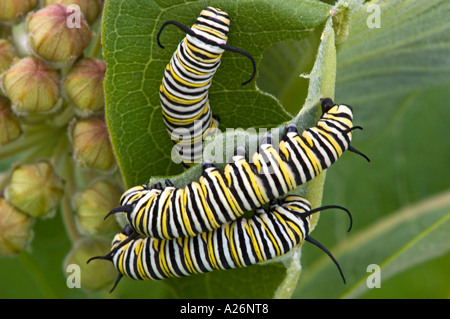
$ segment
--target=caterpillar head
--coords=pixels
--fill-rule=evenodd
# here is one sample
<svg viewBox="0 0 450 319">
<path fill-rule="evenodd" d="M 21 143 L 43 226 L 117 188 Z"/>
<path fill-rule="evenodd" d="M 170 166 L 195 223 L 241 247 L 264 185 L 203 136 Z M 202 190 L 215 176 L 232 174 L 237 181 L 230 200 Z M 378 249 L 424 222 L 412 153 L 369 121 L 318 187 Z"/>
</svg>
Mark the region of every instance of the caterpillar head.
<svg viewBox="0 0 450 319">
<path fill-rule="evenodd" d="M 330 111 L 330 109 L 334 107 L 335 105 L 335 104 L 331 98 L 321 98 L 320 101 L 321 101 L 322 113 L 323 114 L 324 114 Z"/>
</svg>

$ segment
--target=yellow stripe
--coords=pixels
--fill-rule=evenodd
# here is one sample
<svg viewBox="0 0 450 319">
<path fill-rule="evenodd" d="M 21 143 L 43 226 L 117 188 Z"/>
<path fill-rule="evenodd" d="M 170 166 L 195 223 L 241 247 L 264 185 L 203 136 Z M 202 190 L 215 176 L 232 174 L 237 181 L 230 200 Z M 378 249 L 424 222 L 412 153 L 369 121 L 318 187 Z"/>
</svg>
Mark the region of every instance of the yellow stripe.
<svg viewBox="0 0 450 319">
<path fill-rule="evenodd" d="M 126 235 L 122 233 L 119 233 L 115 235 L 112 242 L 112 246 L 111 249 L 113 249 L 119 244 L 124 241 L 127 237 Z"/>
<path fill-rule="evenodd" d="M 199 200 L 203 211 L 204 211 L 212 229 L 216 229 L 220 227 L 221 226 L 220 224 L 215 217 L 207 201 L 208 194 L 208 190 L 206 186 L 207 182 L 207 181 L 204 177 L 200 177 L 199 184 L 198 183 L 199 190 L 198 194 L 199 196 Z"/>
<path fill-rule="evenodd" d="M 195 188 L 196 189 L 196 193 L 198 196 L 201 208 L 202 208 L 204 215 L 207 219 L 209 223 L 210 227 L 214 229 L 220 227 L 220 226 L 214 217 L 210 208 L 207 204 L 203 184 L 203 179 L 201 178 L 199 182 L 199 183 L 192 184 Z"/>
<path fill-rule="evenodd" d="M 264 261 L 264 257 L 262 253 L 262 249 L 258 241 L 255 233 L 252 226 L 249 224 L 254 224 L 255 223 L 249 222 L 247 224 L 247 229 L 253 247 L 257 256 L 259 262 L 260 262 Z"/>
<path fill-rule="evenodd" d="M 134 196 L 130 197 L 127 203 L 131 203 L 135 201 L 141 197 L 143 195 L 140 193 L 136 194 Z"/>
<path fill-rule="evenodd" d="M 136 263 L 137 261 L 137 270 L 140 277 L 141 278 L 145 280 L 145 279 L 149 279 L 148 278 L 146 275 L 145 270 L 143 266 L 143 262 L 142 258 L 143 254 L 142 251 L 144 246 L 143 244 L 143 240 L 140 240 L 136 241 L 136 242 L 134 254 L 135 253 L 137 257 Z"/>
<path fill-rule="evenodd" d="M 265 191 L 265 188 L 260 186 L 259 180 L 253 172 L 250 167 L 249 163 L 245 162 L 245 165 L 244 162 L 242 166 L 245 170 L 245 171 L 248 175 L 250 180 L 250 184 L 257 198 L 261 205 L 262 205 L 269 202 L 270 200 Z M 260 166 L 258 170 L 260 173 Z"/>
<path fill-rule="evenodd" d="M 162 270 L 167 277 L 174 277 L 174 274 L 171 272 L 167 262 L 166 252 L 165 251 L 165 247 L 167 243 L 167 241 L 163 240 L 158 240 L 159 245 L 159 255 L 160 265 Z"/>
<path fill-rule="evenodd" d="M 289 167 L 288 166 L 284 161 L 282 161 L 277 152 L 274 148 L 271 147 L 266 150 L 270 152 L 277 162 L 279 166 L 279 168 L 283 175 L 283 178 L 288 187 L 288 191 L 295 189 L 297 185 L 296 184 L 292 174 Z"/>
<path fill-rule="evenodd" d="M 234 234 L 234 230 L 236 223 L 229 223 L 225 228 L 225 230 L 226 236 L 230 244 L 230 253 L 232 256 L 234 260 L 237 265 L 237 267 L 241 267 L 243 266 L 238 255 L 237 250 L 240 247 L 236 247 L 234 240 L 234 236 L 231 236 Z"/>
<path fill-rule="evenodd" d="M 180 82 L 185 85 L 191 87 L 200 88 L 198 87 L 203 87 L 212 82 L 212 78 L 210 78 L 207 82 L 197 83 L 187 81 L 177 75 L 174 70 L 171 63 L 169 63 L 166 67 L 166 71 L 170 72 L 170 73 L 174 79 L 175 78 L 178 82 Z M 176 59 L 184 66 L 179 59 L 179 58 Z"/>
<path fill-rule="evenodd" d="M 140 185 L 138 186 L 136 186 L 129 189 L 123 193 L 120 199 L 120 202 L 122 202 L 125 197 L 128 196 L 129 193 L 142 191 L 144 188 Z M 132 196 L 127 203 L 130 202 L 131 202 L 136 198 L 137 198 L 142 195 L 139 193 L 136 194 Z"/>
<path fill-rule="evenodd" d="M 269 238 L 275 248 L 276 252 L 276 256 L 280 256 L 281 255 L 281 251 L 278 242 L 268 227 L 266 222 L 262 217 L 261 219 L 261 223 Z"/>
<path fill-rule="evenodd" d="M 209 103 L 207 102 L 204 107 L 202 112 L 195 116 L 196 117 L 186 119 L 182 119 L 174 118 L 168 115 L 164 111 L 164 109 L 162 112 L 164 117 L 172 124 L 180 126 L 181 125 L 185 125 L 193 123 L 194 121 L 199 119 L 202 116 L 209 111 Z"/>
<path fill-rule="evenodd" d="M 124 249 L 123 247 L 117 264 L 118 271 L 122 274 L 125 275 L 123 259 L 124 257 Z"/>
<path fill-rule="evenodd" d="M 192 239 L 191 237 L 186 237 L 177 239 L 179 241 L 183 248 L 184 253 L 184 257 L 186 265 L 190 274 L 194 274 L 198 273 L 197 269 L 194 267 L 192 259 L 190 252 L 191 252 L 189 245 L 189 244 Z"/>
<path fill-rule="evenodd" d="M 299 136 L 295 136 L 294 138 L 297 143 L 298 143 L 300 147 L 306 154 L 306 155 L 310 162 L 313 167 L 316 176 L 321 172 L 321 168 L 320 164 L 317 160 L 316 156 L 315 155 L 311 150 L 309 146 L 304 143 L 303 140 L 301 140 Z"/>
<path fill-rule="evenodd" d="M 197 24 L 192 26 L 192 29 L 196 29 L 211 34 L 211 32 L 214 36 L 223 40 L 226 42 L 228 38 L 228 37 L 215 29 L 211 28 L 212 27 L 207 27 L 199 25 L 198 26 Z"/>
<path fill-rule="evenodd" d="M 202 10 L 202 13 L 201 11 L 200 16 L 212 17 L 216 19 L 220 20 L 229 26 L 230 24 L 230 20 L 227 18 L 223 16 L 210 11 Z M 217 8 L 212 8 L 215 10 L 219 13 L 223 13 L 227 14 L 225 12 Z"/>
<path fill-rule="evenodd" d="M 224 16 L 219 14 L 218 13 L 223 13 L 226 14 L 225 12 L 217 8 L 212 8 L 218 12 L 217 15 L 216 13 L 210 11 L 202 10 L 200 16 L 212 17 L 216 19 L 220 20 L 225 23 L 229 26 L 230 24 L 230 20 Z"/>
<path fill-rule="evenodd" d="M 217 257 L 214 250 L 214 244 L 218 244 L 213 242 L 213 231 L 209 231 L 201 234 L 203 238 L 207 244 L 207 247 L 209 259 L 211 263 L 212 268 L 215 269 L 220 269 L 217 261 Z"/>
<path fill-rule="evenodd" d="M 262 205 L 266 203 L 270 200 L 265 192 L 263 192 L 264 188 L 261 187 L 259 180 L 253 172 L 251 168 L 249 163 L 243 159 L 235 163 L 237 167 L 241 167 L 247 174 L 242 177 L 250 184 L 251 190 L 248 190 L 255 194 L 257 201 Z M 228 183 L 228 189 L 232 185 L 233 181 L 232 177 L 234 173 L 235 174 L 239 174 L 239 170 L 235 173 L 228 164 L 225 168 L 224 173 L 226 180 Z M 236 198 L 236 204 L 242 212 L 242 208 L 238 206 Z"/>
<path fill-rule="evenodd" d="M 179 56 L 179 52 L 178 49 L 175 53 L 177 59 L 181 66 L 190 72 L 199 75 L 207 75 L 211 73 L 212 72 L 202 72 L 187 66 L 187 65 L 183 63 Z M 198 61 L 204 62 L 207 63 L 211 60 L 207 60 L 197 59 L 191 51 L 196 51 L 191 49 L 192 45 L 190 45 L 188 39 L 187 41 L 187 37 L 185 37 L 183 41 L 184 49 L 185 49 L 187 54 L 192 58 Z M 202 51 L 196 50 L 200 53 Z"/>
<path fill-rule="evenodd" d="M 342 155 L 343 151 L 342 149 L 336 141 L 331 135 L 330 132 L 323 124 L 319 123 L 318 126 L 322 128 L 326 131 L 327 134 L 323 135 L 325 133 L 323 132 L 316 132 L 322 136 L 325 136 L 326 140 L 331 144 L 332 144 L 338 155 L 339 158 Z"/>
<path fill-rule="evenodd" d="M 342 113 L 349 114 L 352 118 L 352 112 L 349 113 L 340 111 L 339 109 L 340 107 L 345 108 L 347 108 L 347 106 L 342 105 L 335 105 L 325 114 L 323 118 L 326 119 L 333 119 L 349 127 L 352 127 L 353 125 L 352 120 L 346 118 L 340 117 L 335 116 L 338 115 Z"/>
<path fill-rule="evenodd" d="M 163 85 L 161 85 L 160 89 L 171 101 L 176 102 L 180 104 L 187 105 L 194 104 L 200 102 L 207 94 L 207 92 L 204 93 L 202 97 L 194 100 L 186 100 L 178 97 L 168 92 L 165 86 Z"/>
<path fill-rule="evenodd" d="M 272 214 L 278 221 L 281 226 L 282 224 L 282 226 L 287 233 L 292 242 L 295 242 L 295 236 L 294 232 L 295 230 L 295 233 L 301 233 L 300 230 L 295 223 L 291 222 L 290 220 L 286 221 L 280 214 L 279 212 L 273 212 L 273 214 Z M 294 228 L 294 231 L 291 229 L 292 228 Z"/>
<path fill-rule="evenodd" d="M 124 253 L 130 245 L 132 243 L 130 242 L 120 248 L 120 254 L 117 265 L 118 270 L 121 274 L 125 275 L 124 266 L 124 257 L 125 253 Z M 126 236 L 125 237 L 126 239 Z"/>
<path fill-rule="evenodd" d="M 202 59 L 198 57 L 195 57 L 196 60 L 199 61 L 206 63 L 212 63 L 216 62 L 220 60 L 222 56 L 222 54 L 213 54 L 201 49 L 202 48 L 197 48 L 190 44 L 187 40 L 187 38 L 185 38 L 185 44 L 186 44 L 185 48 L 187 53 L 192 57 L 195 55 L 189 51 L 192 51 L 197 52 L 209 58 L 207 59 Z M 209 74 L 209 71 L 208 73 L 204 73 L 196 72 L 198 74 Z"/>
<path fill-rule="evenodd" d="M 170 206 L 171 202 L 171 198 L 174 194 L 173 192 L 169 194 L 169 192 L 164 192 L 162 193 L 167 193 L 167 195 L 164 199 L 164 206 L 161 208 L 160 213 L 162 214 L 161 219 L 161 224 L 159 225 L 161 229 L 162 235 L 163 238 L 169 239 L 171 238 L 168 233 L 167 221 L 167 217 L 168 213 L 167 212 Z"/>
<path fill-rule="evenodd" d="M 186 208 L 188 192 L 184 189 L 179 189 L 180 193 L 181 191 L 180 197 L 182 201 L 181 206 L 180 204 L 181 210 L 181 212 L 183 223 L 185 230 L 189 237 L 193 237 L 197 234 L 193 231 L 191 224 L 189 220 L 187 208 L 187 206 Z"/>
<path fill-rule="evenodd" d="M 141 207 L 140 209 L 136 215 L 135 222 L 136 228 L 140 228 L 138 230 L 142 233 L 148 235 L 149 230 L 145 231 L 144 230 L 146 229 L 145 225 L 148 225 L 148 221 L 150 216 L 149 211 L 152 204 L 157 195 L 155 192 L 148 200 L 145 205 L 146 206 Z M 141 229 L 139 226 L 141 222 L 141 218 L 145 229 Z"/>
<path fill-rule="evenodd" d="M 216 179 L 220 187 L 220 189 L 225 197 L 227 202 L 236 218 L 242 215 L 244 212 L 240 206 L 239 206 L 237 201 L 235 197 L 234 197 L 229 189 L 229 187 L 224 180 L 218 170 L 216 171 L 212 171 L 210 174 L 211 177 Z"/>
<path fill-rule="evenodd" d="M 287 161 L 290 159 L 290 154 L 287 148 L 286 147 L 286 143 L 283 141 L 282 140 L 279 144 L 279 151 L 282 152 L 282 153 L 285 157 Z"/>
</svg>

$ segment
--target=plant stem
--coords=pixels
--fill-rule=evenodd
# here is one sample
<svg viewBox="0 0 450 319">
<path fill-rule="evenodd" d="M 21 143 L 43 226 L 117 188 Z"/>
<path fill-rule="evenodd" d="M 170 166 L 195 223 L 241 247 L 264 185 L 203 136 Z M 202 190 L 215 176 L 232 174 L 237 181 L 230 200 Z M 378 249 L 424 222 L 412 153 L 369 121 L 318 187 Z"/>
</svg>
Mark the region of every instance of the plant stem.
<svg viewBox="0 0 450 319">
<path fill-rule="evenodd" d="M 61 113 L 54 117 L 52 124 L 55 126 L 60 127 L 61 127 L 67 124 L 74 116 L 74 106 L 70 104 L 71 105 L 64 106 L 63 105 L 64 109 Z"/>
<path fill-rule="evenodd" d="M 39 141 L 40 142 L 45 139 L 47 133 L 43 132 L 39 134 L 26 132 L 24 137 L 12 143 L 2 147 L 0 151 L 0 160 L 4 160 L 8 158 L 16 155 L 24 151 L 34 148 L 34 146 L 39 145 Z"/>
<path fill-rule="evenodd" d="M 66 181 L 64 194 L 61 207 L 63 223 L 65 224 L 66 232 L 72 243 L 76 242 L 81 236 L 77 229 L 72 211 L 71 203 L 71 199 L 76 192 L 76 188 L 74 180 L 75 176 L 74 175 L 73 164 L 70 158 L 66 155 L 64 166 L 64 176 Z"/>
<path fill-rule="evenodd" d="M 101 25 L 100 23 L 97 32 L 96 31 L 95 36 L 93 44 L 89 53 L 89 56 L 93 58 L 97 58 L 101 48 Z"/>
</svg>

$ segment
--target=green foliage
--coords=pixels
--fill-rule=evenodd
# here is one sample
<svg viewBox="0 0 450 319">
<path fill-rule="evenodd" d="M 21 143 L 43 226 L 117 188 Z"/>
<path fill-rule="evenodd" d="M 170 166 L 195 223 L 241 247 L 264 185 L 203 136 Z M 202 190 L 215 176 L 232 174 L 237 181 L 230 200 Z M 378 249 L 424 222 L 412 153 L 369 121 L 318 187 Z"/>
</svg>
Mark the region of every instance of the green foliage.
<svg viewBox="0 0 450 319">
<path fill-rule="evenodd" d="M 179 187 L 197 178 L 200 172 L 198 165 L 183 173 L 181 166 L 171 163 L 170 152 L 172 145 L 162 121 L 158 94 L 164 68 L 184 34 L 176 28 L 167 27 L 161 37 L 165 50 L 157 46 L 156 34 L 164 21 L 172 19 L 190 26 L 204 6 L 211 5 L 227 11 L 232 18 L 229 44 L 252 53 L 257 63 L 258 79 L 245 86 L 239 85 L 250 76 L 251 64 L 243 56 L 226 52 L 210 91 L 212 111 L 221 117 L 221 128 L 275 128 L 280 131 L 288 121 L 295 121 L 302 128 L 313 125 L 317 118 L 318 97 L 335 97 L 335 102 L 353 105 L 355 124 L 365 127 L 363 132 L 355 132 L 352 144 L 371 158 L 370 165 L 356 155 L 347 153 L 333 166 L 323 174 L 298 191 L 312 201 L 313 206 L 335 204 L 347 207 L 353 213 L 354 227 L 351 233 L 346 233 L 348 220 L 340 213 L 324 212 L 312 235 L 332 252 L 341 265 L 347 280 L 345 286 L 330 259 L 314 246 L 306 244 L 280 260 L 263 265 L 155 282 L 139 282 L 123 278 L 113 295 L 89 294 L 81 290 L 67 288 L 62 263 L 70 247 L 59 213 L 55 218 L 36 222 L 32 252 L 22 252 L 19 257 L 1 260 L 0 297 L 55 297 L 84 298 L 94 297 L 155 298 L 444 298 L 450 297 L 448 268 L 450 264 L 450 197 L 447 172 L 450 159 L 450 141 L 448 137 L 450 66 L 450 25 L 447 18 L 450 13 L 450 2 L 443 0 L 373 1 L 380 9 L 381 28 L 369 28 L 367 22 L 373 12 L 367 11 L 372 2 L 356 1 L 341 1 L 335 6 L 341 10 L 331 18 L 329 1 L 272 1 L 268 0 L 202 1 L 170 1 L 110 0 L 105 3 L 102 38 L 107 71 L 105 86 L 107 108 L 106 116 L 114 148 L 126 187 L 171 176 Z M 244 132 L 224 133 L 208 141 L 208 146 L 218 150 L 225 138 L 244 136 L 247 140 L 258 139 L 258 135 Z M 369 289 L 366 284 L 369 264 L 378 264 L 381 270 L 381 288 Z"/>
<path fill-rule="evenodd" d="M 104 32 L 105 58 L 109 65 L 105 81 L 107 101 L 106 115 L 111 132 L 112 139 L 126 184 L 146 183 L 151 176 L 153 182 L 167 177 L 154 178 L 154 176 L 176 172 L 170 158 L 172 144 L 163 124 L 158 94 L 164 69 L 179 42 L 185 35 L 178 30 L 166 29 L 161 39 L 167 49 L 160 49 L 155 42 L 155 33 L 165 20 L 175 20 L 190 25 L 205 6 L 203 2 L 176 5 L 142 8 L 137 11 L 147 13 L 141 22 L 146 26 L 135 30 L 138 34 L 126 30 L 126 35 L 120 33 L 124 29 L 117 26 L 118 20 L 109 21 L 108 17 L 114 17 L 113 10 L 124 10 L 123 6 L 111 1 L 105 8 L 104 28 L 115 32 Z M 285 2 L 281 5 L 276 5 L 272 2 L 261 1 L 258 6 L 240 1 L 233 2 L 213 3 L 233 17 L 229 41 L 230 45 L 241 48 L 251 53 L 259 66 L 262 53 L 271 45 L 284 40 L 302 40 L 316 27 L 320 27 L 327 18 L 330 7 L 319 2 L 307 2 L 303 3 Z M 248 78 L 251 65 L 247 59 L 227 51 L 210 90 L 210 102 L 221 121 L 221 128 L 282 128 L 281 124 L 294 117 L 272 96 L 260 91 L 253 82 L 244 87 L 239 84 Z M 292 282 L 285 282 L 286 268 L 277 262 L 264 266 L 208 274 L 166 281 L 172 289 L 168 296 L 185 297 L 217 297 L 270 298 L 277 294 L 286 297 L 285 289 L 293 290 L 300 267 L 292 266 L 297 269 Z M 305 110 L 293 120 L 303 127 L 314 125 L 317 112 L 316 107 L 321 96 L 332 96 L 334 88 L 335 62 L 333 31 L 329 24 L 315 67 L 316 73 L 311 75 L 311 90 Z M 223 151 L 225 157 L 234 150 L 234 146 L 222 149 L 225 141 L 241 138 L 248 141 L 260 139 L 257 133 L 251 134 L 242 131 L 227 133 L 214 137 L 206 147 Z M 199 165 L 172 179 L 178 187 L 198 178 L 200 169 Z M 129 72 L 119 75 L 111 70 L 128 65 L 132 60 L 133 64 L 140 63 L 153 72 Z M 137 37 L 144 30 L 154 30 L 144 35 L 150 55 L 140 53 L 148 51 L 139 46 L 129 47 L 129 39 Z M 133 11 L 119 22 L 129 26 L 138 13 Z M 130 81 L 140 82 L 139 89 L 129 91 Z M 126 91 L 126 97 L 115 98 L 115 93 Z M 260 14 L 261 22 L 255 23 L 255 14 Z M 137 143 L 148 147 L 129 147 Z M 302 19 L 298 19 L 296 12 L 302 12 Z M 301 107 L 302 102 L 297 101 L 297 112 Z M 179 13 L 189 11 L 192 17 Z M 110 22 L 115 24 L 114 28 L 108 28 Z M 122 51 L 128 51 L 128 55 L 121 55 Z M 114 45 L 115 50 L 109 50 Z M 242 285 L 245 280 L 248 284 Z"/>
<path fill-rule="evenodd" d="M 341 263 L 349 281 L 346 287 L 340 286 L 333 273 L 333 267 L 323 255 L 315 259 L 311 254 L 317 255 L 314 248 L 304 245 L 302 262 L 305 269 L 293 297 L 304 298 L 324 297 L 375 298 L 449 298 L 450 292 L 447 283 L 449 279 L 448 268 L 450 262 L 448 230 L 449 202 L 448 165 L 450 158 L 450 142 L 447 137 L 449 109 L 446 102 L 449 98 L 450 68 L 448 57 L 450 50 L 450 24 L 441 22 L 450 12 L 450 4 L 445 1 L 381 1 L 381 29 L 368 29 L 365 22 L 370 15 L 365 6 L 352 12 L 348 39 L 338 50 L 337 62 L 336 99 L 354 106 L 356 123 L 364 126 L 364 132 L 355 136 L 353 143 L 371 158 L 370 166 L 349 155 L 329 170 L 324 190 L 323 204 L 342 204 L 352 211 L 355 219 L 354 231 L 344 238 L 341 231 L 346 221 L 342 217 L 322 214 L 319 225 L 313 233 L 316 238 L 328 237 L 324 244 L 338 242 L 335 256 Z M 365 282 L 368 274 L 365 267 L 374 263 L 381 266 L 381 288 L 367 289 Z M 328 286 L 335 282 L 338 288 L 333 292 Z"/>
<path fill-rule="evenodd" d="M 170 154 L 172 145 L 163 123 L 160 107 L 159 93 L 163 72 L 178 44 L 185 36 L 178 28 L 167 27 L 161 37 L 161 41 L 165 48 L 161 50 L 156 41 L 156 35 L 163 22 L 170 20 L 176 20 L 186 25 L 192 25 L 200 12 L 206 5 L 205 1 L 195 1 L 187 3 L 180 1 L 143 2 L 136 1 L 108 1 L 105 7 L 103 40 L 108 67 L 105 82 L 105 88 L 107 103 L 106 115 L 117 157 L 127 186 L 147 182 L 150 176 L 175 174 L 182 172 L 182 167 L 171 162 Z M 254 56 L 258 67 L 263 52 L 270 46 L 283 40 L 300 40 L 306 36 L 316 27 L 326 20 L 330 7 L 317 1 L 300 2 L 296 1 L 259 1 L 255 2 L 239 1 L 214 1 L 207 4 L 218 7 L 227 12 L 232 18 L 229 44 L 247 51 Z M 226 52 L 210 90 L 210 102 L 214 107 L 214 113 L 221 118 L 221 128 L 270 128 L 276 126 L 292 117 L 275 98 L 260 91 L 256 86 L 254 81 L 245 86 L 239 85 L 250 77 L 252 69 L 248 59 L 240 55 Z M 298 109 L 303 102 L 298 101 Z"/>
</svg>

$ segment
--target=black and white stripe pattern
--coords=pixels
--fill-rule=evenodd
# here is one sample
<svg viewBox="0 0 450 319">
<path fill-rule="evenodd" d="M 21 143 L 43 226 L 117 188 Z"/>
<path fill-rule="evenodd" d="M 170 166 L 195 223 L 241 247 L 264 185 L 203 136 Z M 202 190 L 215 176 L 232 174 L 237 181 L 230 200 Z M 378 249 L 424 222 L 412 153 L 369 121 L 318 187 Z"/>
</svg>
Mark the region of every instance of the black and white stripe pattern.
<svg viewBox="0 0 450 319">
<path fill-rule="evenodd" d="M 272 203 L 269 213 L 262 209 L 258 209 L 254 215 L 248 219 L 243 218 L 224 224 L 220 228 L 191 237 L 164 240 L 148 237 L 142 238 L 128 225 L 118 234 L 113 238 L 111 251 L 108 255 L 94 258 L 110 260 L 119 272 L 117 283 L 124 276 L 138 280 L 159 280 L 171 277 L 179 277 L 219 270 L 224 270 L 249 266 L 282 256 L 301 244 L 306 240 L 316 245 L 329 255 L 337 266 L 345 282 L 342 272 L 338 263 L 327 249 L 309 236 L 311 215 L 329 208 L 338 208 L 346 211 L 350 218 L 350 231 L 352 223 L 350 212 L 341 206 L 325 206 L 312 210 L 308 201 L 300 196 L 290 195 L 279 203 Z"/>
<path fill-rule="evenodd" d="M 265 138 L 259 152 L 252 155 L 252 162 L 248 160 L 240 147 L 231 163 L 227 164 L 223 173 L 210 163 L 203 164 L 203 173 L 199 180 L 189 183 L 185 188 L 175 188 L 169 180 L 164 188 L 159 184 L 149 187 L 144 185 L 131 188 L 122 195 L 121 206 L 114 209 L 109 214 L 125 212 L 128 222 L 135 231 L 145 236 L 166 239 L 182 237 L 191 237 L 203 232 L 219 228 L 223 224 L 239 218 L 246 212 L 260 207 L 281 196 L 312 179 L 335 162 L 346 149 L 362 154 L 350 146 L 352 130 L 359 127 L 352 125 L 352 108 L 346 105 L 335 105 L 327 98 L 322 103 L 324 113 L 316 126 L 306 130 L 299 135 L 294 124 L 289 125 L 283 138 L 280 142 L 278 151 L 272 146 L 270 137 Z"/>
<path fill-rule="evenodd" d="M 213 134 L 218 125 L 217 121 L 213 118 L 208 99 L 208 91 L 212 82 L 212 78 L 220 64 L 221 56 L 224 51 L 222 47 L 226 44 L 230 21 L 228 14 L 216 8 L 208 7 L 201 12 L 200 16 L 191 29 L 196 36 L 188 34 L 181 42 L 166 68 L 160 90 L 160 98 L 164 120 L 167 129 L 176 146 L 176 151 L 182 151 L 180 155 L 183 162 L 188 165 L 201 160 L 203 139 L 209 134 Z"/>
</svg>

